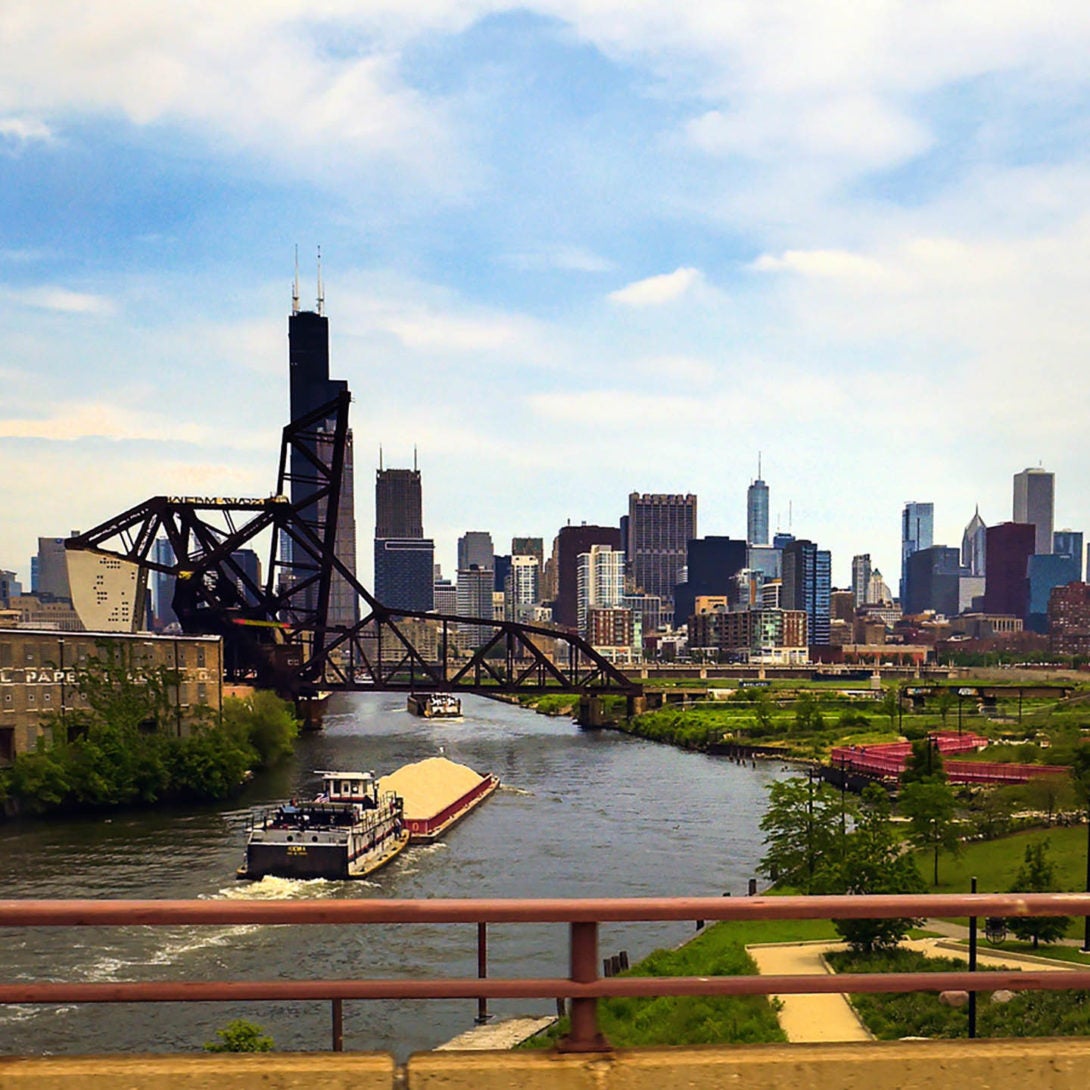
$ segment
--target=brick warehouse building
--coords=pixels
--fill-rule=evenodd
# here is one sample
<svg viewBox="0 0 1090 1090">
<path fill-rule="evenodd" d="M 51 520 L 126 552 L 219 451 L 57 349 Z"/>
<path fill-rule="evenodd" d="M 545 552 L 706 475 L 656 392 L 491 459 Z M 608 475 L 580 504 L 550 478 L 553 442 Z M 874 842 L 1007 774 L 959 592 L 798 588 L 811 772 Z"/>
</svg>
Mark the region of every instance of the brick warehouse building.
<svg viewBox="0 0 1090 1090">
<path fill-rule="evenodd" d="M 0 630 L 0 763 L 9 763 L 16 755 L 32 750 L 50 718 L 89 707 L 76 685 L 79 670 L 91 659 L 104 657 L 106 645 L 123 646 L 131 653 L 133 669 L 162 667 L 179 672 L 180 680 L 173 693 L 176 732 L 183 735 L 193 721 L 198 709 L 209 709 L 217 715 L 222 705 L 222 644 L 218 636 L 164 636 L 65 632 L 21 628 Z"/>
</svg>

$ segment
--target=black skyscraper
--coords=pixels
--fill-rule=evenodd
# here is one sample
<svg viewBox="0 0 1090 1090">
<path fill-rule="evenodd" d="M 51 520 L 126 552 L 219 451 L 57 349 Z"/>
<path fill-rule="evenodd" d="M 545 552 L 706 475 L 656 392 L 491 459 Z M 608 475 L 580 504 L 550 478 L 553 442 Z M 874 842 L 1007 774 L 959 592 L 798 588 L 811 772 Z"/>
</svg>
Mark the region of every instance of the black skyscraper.
<svg viewBox="0 0 1090 1090">
<path fill-rule="evenodd" d="M 293 422 L 312 412 L 347 390 L 347 381 L 329 379 L 329 322 L 323 311 L 324 302 L 319 270 L 317 311 L 300 311 L 298 275 L 295 284 L 292 312 L 289 318 L 289 399 L 290 417 Z M 352 435 L 349 431 L 345 453 L 336 532 L 336 554 L 354 576 L 356 568 Z M 333 625 L 352 625 L 359 619 L 357 595 L 338 572 L 333 575 L 327 621 Z M 313 475 L 310 464 L 302 452 L 293 449 L 291 460 L 291 501 L 296 504 L 304 500 L 316 490 L 316 484 L 306 478 Z M 324 521 L 324 512 L 314 505 L 300 509 L 303 516 L 317 529 Z M 296 581 L 308 576 L 307 565 L 298 557 L 284 557 L 292 562 Z M 328 429 L 331 438 L 336 423 L 330 418 Z"/>
</svg>

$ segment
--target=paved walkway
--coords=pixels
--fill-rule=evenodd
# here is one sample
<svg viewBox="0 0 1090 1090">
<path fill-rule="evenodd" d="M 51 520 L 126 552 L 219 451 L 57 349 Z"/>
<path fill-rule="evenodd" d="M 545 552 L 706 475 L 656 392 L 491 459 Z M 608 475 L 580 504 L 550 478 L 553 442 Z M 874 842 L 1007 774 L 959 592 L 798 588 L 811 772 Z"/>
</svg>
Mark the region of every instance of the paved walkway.
<svg viewBox="0 0 1090 1090">
<path fill-rule="evenodd" d="M 832 1042 L 868 1040 L 871 1036 L 857 1017 L 846 996 L 839 994 L 781 995 L 775 997 L 780 1001 L 779 1020 L 789 1042 Z M 828 973 L 822 957 L 827 952 L 845 948 L 841 942 L 812 942 L 811 943 L 754 945 L 747 948 L 762 975 L 823 975 Z M 936 926 L 940 921 L 927 921 L 928 929 L 944 931 L 944 937 L 909 940 L 902 944 L 906 948 L 916 950 L 928 956 L 951 956 L 968 960 L 968 949 L 951 940 L 967 934 L 967 929 L 952 925 Z M 1024 968 L 1027 962 L 1037 969 L 1071 972 L 1075 965 L 1017 954 L 1001 955 L 978 949 L 978 965 L 982 968 Z"/>
<path fill-rule="evenodd" d="M 864 1041 L 872 1038 L 860 1022 L 845 996 L 839 994 L 791 995 L 775 996 L 781 1004 L 778 1017 L 789 1042 L 825 1042 Z M 832 942 L 754 945 L 746 947 L 762 975 L 825 975 L 829 972 L 821 958 L 826 952 L 843 948 L 843 944 Z"/>
</svg>

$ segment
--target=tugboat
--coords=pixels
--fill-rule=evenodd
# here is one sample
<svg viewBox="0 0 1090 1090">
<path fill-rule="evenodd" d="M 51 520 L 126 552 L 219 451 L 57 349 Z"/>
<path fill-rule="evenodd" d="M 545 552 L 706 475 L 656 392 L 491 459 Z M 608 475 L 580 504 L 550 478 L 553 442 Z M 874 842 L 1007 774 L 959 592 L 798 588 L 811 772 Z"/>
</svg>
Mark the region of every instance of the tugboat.
<svg viewBox="0 0 1090 1090">
<path fill-rule="evenodd" d="M 313 801 L 296 802 L 295 798 L 274 808 L 255 811 L 251 818 L 244 863 L 236 872 L 239 879 L 258 880 L 268 875 L 301 879 L 346 879 L 366 877 L 396 857 L 409 841 L 409 831 L 404 827 L 402 798 L 393 792 L 380 792 L 374 773 L 325 771 L 316 773 L 322 777 L 322 790 Z"/>
<path fill-rule="evenodd" d="M 407 707 L 410 712 L 423 718 L 459 718 L 462 713 L 460 698 L 451 693 L 427 693 L 421 694 L 415 693 L 408 696 Z"/>
</svg>

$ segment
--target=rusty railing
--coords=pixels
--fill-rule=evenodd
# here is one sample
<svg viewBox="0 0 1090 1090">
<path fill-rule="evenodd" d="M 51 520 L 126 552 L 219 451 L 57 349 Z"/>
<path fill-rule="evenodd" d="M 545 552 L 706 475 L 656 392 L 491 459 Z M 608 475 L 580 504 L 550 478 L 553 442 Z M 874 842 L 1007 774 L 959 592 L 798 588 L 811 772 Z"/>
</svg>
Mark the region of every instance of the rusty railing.
<svg viewBox="0 0 1090 1090">
<path fill-rule="evenodd" d="M 483 975 L 474 978 L 181 981 L 85 983 L 0 981 L 0 1003 L 54 1005 L 91 1002 L 262 1001 L 314 1000 L 331 1002 L 334 1051 L 343 1047 L 343 1000 L 548 998 L 570 1000 L 571 1030 L 557 1047 L 568 1052 L 600 1051 L 610 1048 L 598 1029 L 597 999 L 612 996 L 755 995 L 924 991 L 1061 990 L 1090 988 L 1090 967 L 1057 973 L 1048 970 L 706 977 L 601 977 L 598 972 L 598 928 L 606 922 L 783 919 L 850 919 L 904 917 L 1069 916 L 1090 917 L 1090 893 L 829 896 L 496 900 L 179 901 L 175 900 L 0 900 L 0 927 L 270 925 L 477 924 L 479 937 L 489 923 L 569 924 L 570 976 L 557 978 L 490 978 Z"/>
</svg>

